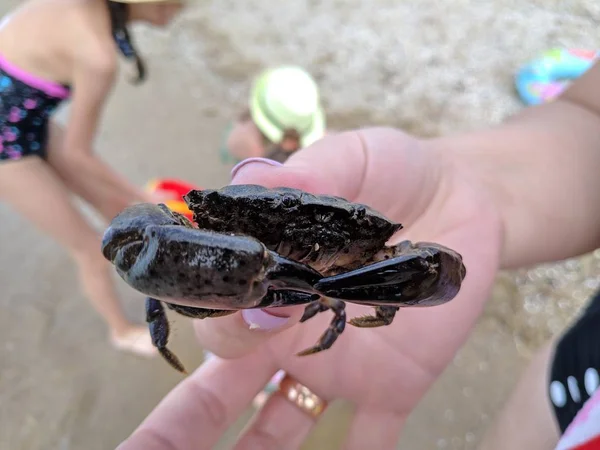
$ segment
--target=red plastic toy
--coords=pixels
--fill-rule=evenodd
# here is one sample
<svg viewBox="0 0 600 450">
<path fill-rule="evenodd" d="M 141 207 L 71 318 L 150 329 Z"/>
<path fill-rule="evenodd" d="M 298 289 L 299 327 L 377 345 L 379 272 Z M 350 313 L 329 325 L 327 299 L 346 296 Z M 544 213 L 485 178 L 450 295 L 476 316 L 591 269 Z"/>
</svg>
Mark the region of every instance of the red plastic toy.
<svg viewBox="0 0 600 450">
<path fill-rule="evenodd" d="M 192 214 L 183 200 L 183 196 L 192 190 L 201 188 L 178 179 L 159 178 L 150 181 L 145 188 L 151 193 L 160 192 L 161 196 L 165 196 L 166 200 L 161 201 L 172 210 L 181 214 L 182 214 L 192 221 Z"/>
</svg>

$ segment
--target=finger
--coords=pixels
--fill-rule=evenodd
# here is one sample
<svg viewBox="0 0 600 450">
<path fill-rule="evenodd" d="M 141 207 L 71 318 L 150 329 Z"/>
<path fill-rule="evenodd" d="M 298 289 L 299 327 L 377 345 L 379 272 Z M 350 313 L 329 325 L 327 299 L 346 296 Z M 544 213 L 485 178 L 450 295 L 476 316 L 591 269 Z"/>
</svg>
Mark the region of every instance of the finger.
<svg viewBox="0 0 600 450">
<path fill-rule="evenodd" d="M 260 392 L 277 370 L 266 354 L 256 353 L 234 361 L 214 358 L 201 365 L 196 371 L 184 380 L 167 395 L 128 439 L 119 446 L 117 450 L 181 450 L 194 449 L 198 450 L 211 449 L 219 440 L 224 432 L 231 426 L 248 407 L 256 394 Z"/>
<path fill-rule="evenodd" d="M 350 201 L 369 204 L 377 209 L 402 218 L 404 224 L 411 224 L 426 208 L 438 185 L 434 178 L 439 177 L 439 171 L 433 170 L 439 163 L 428 147 L 423 147 L 419 141 L 397 129 L 389 128 L 368 128 L 326 136 L 312 145 L 294 153 L 283 165 L 270 161 L 266 165 L 264 159 L 250 158 L 239 163 L 232 171 L 232 184 L 258 184 L 268 187 L 288 186 L 317 194 L 327 194 L 342 197 Z"/>
<path fill-rule="evenodd" d="M 392 412 L 377 411 L 366 409 L 358 409 L 353 418 L 350 429 L 342 450 L 362 450 L 367 448 L 371 448 L 383 450 L 394 450 L 397 448 L 401 430 L 406 419 L 404 414 L 400 415 Z"/>
<path fill-rule="evenodd" d="M 306 413 L 287 399 L 280 391 L 276 391 L 259 411 L 248 425 L 233 450 L 251 450 L 259 448 L 266 450 L 276 450 L 280 449 L 293 450 L 300 448 L 309 434 L 316 424 L 318 419 Z"/>
<path fill-rule="evenodd" d="M 314 193 L 324 193 L 352 198 L 356 195 L 359 185 L 364 173 L 366 159 L 362 141 L 357 132 L 347 132 L 336 135 L 328 136 L 314 144 L 295 153 L 282 165 L 259 158 L 250 158 L 239 163 L 232 171 L 232 184 L 258 184 L 268 187 L 288 186 Z"/>
<path fill-rule="evenodd" d="M 236 314 L 219 318 L 200 320 L 195 321 L 194 326 L 197 337 L 203 348 L 222 358 L 236 358 L 247 354 L 279 333 L 290 328 L 298 322 L 302 316 L 305 307 L 296 307 L 274 308 L 267 310 L 255 309 L 245 310 Z"/>
</svg>

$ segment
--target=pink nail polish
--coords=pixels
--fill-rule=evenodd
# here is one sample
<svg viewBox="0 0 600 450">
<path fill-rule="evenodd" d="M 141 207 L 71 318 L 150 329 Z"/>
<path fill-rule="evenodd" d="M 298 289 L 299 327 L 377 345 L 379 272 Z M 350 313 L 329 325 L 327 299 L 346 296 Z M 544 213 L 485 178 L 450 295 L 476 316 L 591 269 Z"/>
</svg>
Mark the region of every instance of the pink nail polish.
<svg viewBox="0 0 600 450">
<path fill-rule="evenodd" d="M 232 168 L 231 173 L 231 178 L 234 178 L 238 171 L 244 166 L 250 163 L 261 163 L 269 165 L 276 167 L 280 167 L 283 165 L 276 161 L 270 159 L 257 157 L 248 158 L 241 161 Z"/>
<path fill-rule="evenodd" d="M 260 309 L 248 309 L 242 311 L 242 316 L 245 322 L 249 325 L 250 329 L 273 330 L 286 324 L 289 319 L 288 317 L 281 317 L 272 315 Z"/>
</svg>

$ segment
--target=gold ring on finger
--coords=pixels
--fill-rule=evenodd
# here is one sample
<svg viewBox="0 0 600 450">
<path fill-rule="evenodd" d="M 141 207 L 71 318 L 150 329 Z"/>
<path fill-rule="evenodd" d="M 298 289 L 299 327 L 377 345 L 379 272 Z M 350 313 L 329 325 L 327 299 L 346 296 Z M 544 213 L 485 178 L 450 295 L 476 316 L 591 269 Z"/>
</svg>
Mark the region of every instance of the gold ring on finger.
<svg viewBox="0 0 600 450">
<path fill-rule="evenodd" d="M 325 410 L 328 402 L 322 399 L 305 386 L 300 383 L 288 374 L 286 374 L 281 381 L 277 392 L 284 396 L 289 401 L 295 405 L 304 412 L 314 418 L 318 418 Z"/>
</svg>

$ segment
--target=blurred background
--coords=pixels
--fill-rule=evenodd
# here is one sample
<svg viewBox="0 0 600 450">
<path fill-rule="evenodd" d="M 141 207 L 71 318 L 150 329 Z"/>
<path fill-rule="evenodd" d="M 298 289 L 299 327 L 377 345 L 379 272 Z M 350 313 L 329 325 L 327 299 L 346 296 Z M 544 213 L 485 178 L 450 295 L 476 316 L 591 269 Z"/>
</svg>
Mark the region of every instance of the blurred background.
<svg viewBox="0 0 600 450">
<path fill-rule="evenodd" d="M 513 88 L 513 77 L 520 66 L 553 46 L 595 49 L 600 40 L 600 3 L 593 0 L 495 1 L 463 0 L 352 0 L 336 1 L 205 0 L 190 8 L 168 32 L 135 27 L 135 40 L 149 67 L 149 80 L 139 88 L 129 85 L 125 72 L 109 104 L 96 147 L 104 159 L 140 186 L 155 177 L 179 177 L 209 189 L 228 184 L 230 167 L 222 162 L 218 151 L 226 124 L 244 107 L 253 75 L 268 66 L 292 62 L 308 69 L 319 83 L 330 126 L 338 129 L 379 124 L 396 126 L 424 137 L 494 124 L 523 107 Z M 117 352 L 108 345 L 103 324 L 80 291 L 70 258 L 60 247 L 0 203 L 0 450 L 111 449 L 124 439 L 181 378 L 160 359 L 146 360 Z M 472 449 L 501 406 L 533 351 L 567 326 L 599 283 L 600 253 L 556 264 L 502 274 L 475 333 L 408 421 L 399 449 Z M 312 449 L 337 448 L 344 434 L 349 412 L 346 404 L 332 406 L 305 447 Z M 191 367 L 202 362 L 202 350 L 194 340 L 189 320 L 172 314 L 172 349 Z M 143 321 L 143 299 L 119 281 L 120 290 L 130 316 Z M 251 415 L 249 410 L 218 448 L 226 449 Z M 20 2 L 16 0 L 2 0 L 0 16 Z"/>
</svg>

